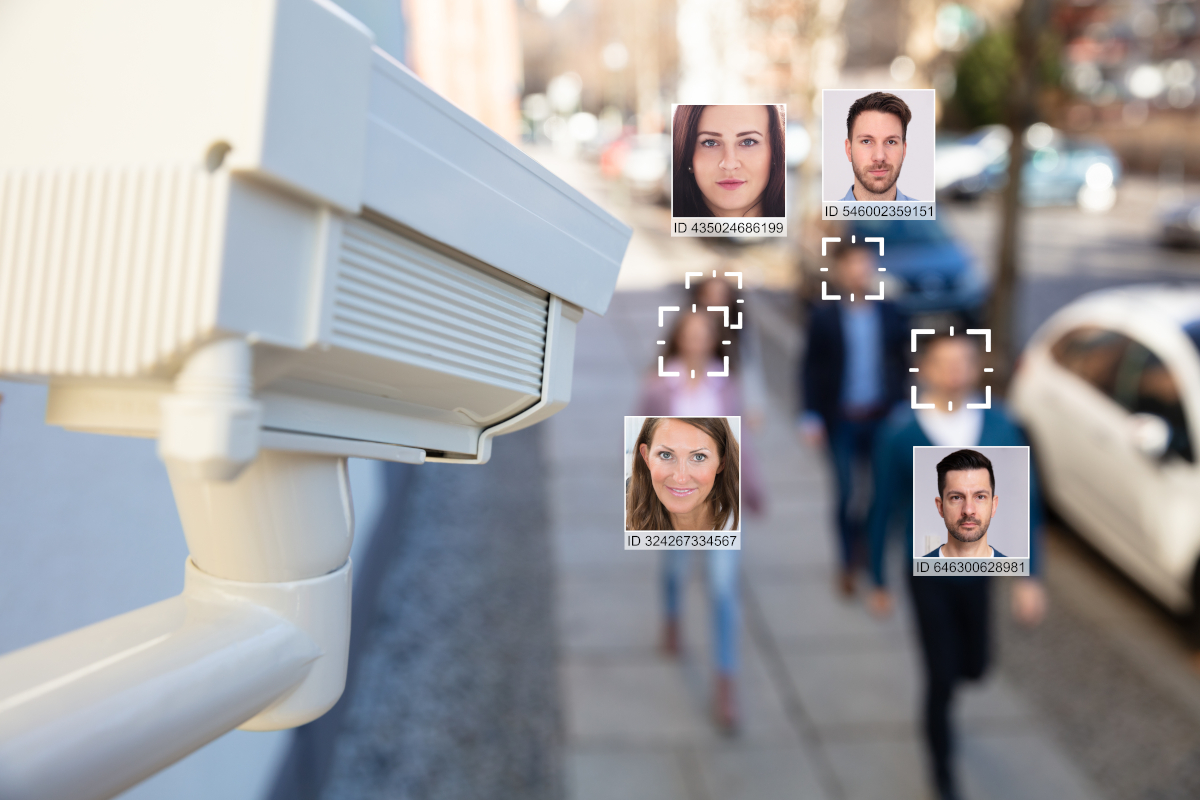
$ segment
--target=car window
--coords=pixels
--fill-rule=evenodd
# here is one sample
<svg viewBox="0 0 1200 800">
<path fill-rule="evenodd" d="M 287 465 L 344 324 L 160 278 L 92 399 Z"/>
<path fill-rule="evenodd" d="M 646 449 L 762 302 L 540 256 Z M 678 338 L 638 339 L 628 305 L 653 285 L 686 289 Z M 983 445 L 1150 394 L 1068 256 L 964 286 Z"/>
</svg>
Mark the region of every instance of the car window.
<svg viewBox="0 0 1200 800">
<path fill-rule="evenodd" d="M 1168 368 L 1157 355 L 1137 341 L 1130 341 L 1117 371 L 1115 399 L 1131 413 L 1148 413 L 1164 418 L 1170 427 L 1171 437 L 1167 449 L 1167 453 L 1175 453 L 1191 463 L 1195 460 L 1178 384 Z"/>
<path fill-rule="evenodd" d="M 1131 413 L 1150 413 L 1162 418 L 1170 425 L 1171 437 L 1167 452 L 1176 454 L 1190 462 L 1195 459 L 1178 384 L 1168 368 L 1156 354 L 1141 343 L 1115 331 L 1095 326 L 1086 326 L 1074 329 L 1058 339 L 1051 347 L 1051 354 L 1058 363 L 1090 384 Z"/>
<path fill-rule="evenodd" d="M 1114 397 L 1117 371 L 1130 339 L 1120 333 L 1094 326 L 1086 326 L 1071 330 L 1056 341 L 1050 348 L 1053 358 L 1064 368 L 1078 376 L 1109 397 Z"/>
</svg>

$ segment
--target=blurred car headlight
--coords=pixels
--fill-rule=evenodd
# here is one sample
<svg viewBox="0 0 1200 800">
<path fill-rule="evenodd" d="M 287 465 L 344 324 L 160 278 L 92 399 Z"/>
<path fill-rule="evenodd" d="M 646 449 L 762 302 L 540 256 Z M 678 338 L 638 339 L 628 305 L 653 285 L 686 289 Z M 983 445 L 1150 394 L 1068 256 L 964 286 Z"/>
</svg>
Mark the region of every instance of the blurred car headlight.
<svg viewBox="0 0 1200 800">
<path fill-rule="evenodd" d="M 1033 150 L 1039 150 L 1047 147 L 1053 142 L 1056 137 L 1056 132 L 1051 126 L 1043 122 L 1037 122 L 1032 125 L 1026 130 L 1025 137 L 1025 143 L 1027 147 Z"/>
<path fill-rule="evenodd" d="M 1116 190 L 1112 187 L 1094 188 L 1088 185 L 1083 185 L 1077 193 L 1077 204 L 1084 211 L 1100 213 L 1111 210 L 1116 203 Z"/>
<path fill-rule="evenodd" d="M 1095 162 L 1088 167 L 1085 174 L 1085 181 L 1088 187 L 1095 190 L 1101 190 L 1106 189 L 1112 186 L 1114 182 L 1114 174 L 1112 169 L 1108 164 L 1101 162 Z"/>
</svg>

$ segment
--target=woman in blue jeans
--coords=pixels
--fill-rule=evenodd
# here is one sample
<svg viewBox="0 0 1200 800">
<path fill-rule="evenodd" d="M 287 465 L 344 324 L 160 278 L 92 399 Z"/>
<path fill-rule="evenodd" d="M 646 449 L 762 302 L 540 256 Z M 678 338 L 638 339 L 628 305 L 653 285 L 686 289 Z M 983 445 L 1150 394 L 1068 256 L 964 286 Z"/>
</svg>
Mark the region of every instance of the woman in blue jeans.
<svg viewBox="0 0 1200 800">
<path fill-rule="evenodd" d="M 714 715 L 717 726 L 728 733 L 737 729 L 737 714 L 734 698 L 734 678 L 737 670 L 738 636 L 740 613 L 738 575 L 740 550 L 709 550 L 704 552 L 707 569 L 707 581 L 713 624 L 713 655 L 717 674 L 714 693 Z M 665 620 L 662 645 L 665 652 L 673 656 L 678 655 L 681 648 L 680 634 L 681 602 L 692 550 L 673 550 L 665 552 L 662 571 Z"/>
<path fill-rule="evenodd" d="M 676 372 L 678 376 L 660 377 L 658 366 L 645 377 L 638 406 L 639 415 L 702 417 L 741 415 L 742 405 L 738 381 L 725 377 L 709 377 L 708 372 L 725 372 L 724 354 L 720 345 L 714 315 L 684 313 L 672 332 L 661 372 Z M 739 616 L 739 590 L 738 581 L 740 550 L 710 550 L 705 553 L 712 610 L 714 656 L 717 673 L 713 706 L 715 721 L 723 731 L 732 732 L 737 726 L 734 684 L 737 666 Z M 662 580 L 664 609 L 663 648 L 670 656 L 680 653 L 682 598 L 691 550 L 674 550 L 664 553 Z M 727 529 L 740 524 L 733 515 L 715 530 Z"/>
</svg>

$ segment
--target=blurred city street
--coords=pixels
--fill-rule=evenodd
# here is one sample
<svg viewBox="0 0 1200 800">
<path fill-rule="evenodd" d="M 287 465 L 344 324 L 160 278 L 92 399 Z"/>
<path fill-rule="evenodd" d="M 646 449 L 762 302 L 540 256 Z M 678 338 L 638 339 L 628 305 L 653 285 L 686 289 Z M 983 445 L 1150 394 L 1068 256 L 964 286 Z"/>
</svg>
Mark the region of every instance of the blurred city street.
<svg viewBox="0 0 1200 800">
<path fill-rule="evenodd" d="M 787 798 L 920 800 L 929 796 L 919 726 L 920 676 L 904 577 L 894 574 L 901 606 L 889 620 L 872 618 L 861 601 L 836 598 L 830 476 L 824 455 L 799 445 L 794 426 L 795 363 L 804 345 L 795 294 L 776 284 L 750 292 L 748 311 L 762 334 L 770 409 L 757 438 L 768 490 L 768 515 L 746 521 L 743 557 L 743 630 L 738 695 L 744 723 L 736 737 L 721 736 L 712 722 L 709 607 L 698 553 L 686 597 L 683 654 L 678 660 L 661 652 L 660 554 L 622 550 L 621 415 L 633 412 L 641 376 L 654 360 L 657 306 L 679 302 L 683 272 L 722 266 L 736 259 L 762 281 L 758 258 L 781 259 L 768 247 L 737 249 L 667 236 L 665 208 L 629 197 L 586 162 L 540 150 L 537 159 L 636 228 L 618 290 L 605 317 L 586 315 L 579 325 L 571 404 L 534 437 L 542 452 L 501 439 L 496 465 L 427 479 L 430 503 L 455 494 L 462 479 L 483 482 L 463 495 L 461 512 L 482 517 L 493 502 L 481 487 L 504 484 L 513 475 L 546 476 L 545 500 L 527 486 L 526 504 L 547 503 L 556 587 L 554 607 L 565 787 L 569 800 L 760 800 Z M 1029 631 L 1010 621 L 1003 582 L 994 609 L 998 658 L 984 682 L 967 688 L 956 711 L 964 734 L 960 753 L 970 798 L 1146 798 L 1182 800 L 1200 788 L 1200 686 L 1180 624 L 1074 535 L 1055 525 L 1046 541 L 1050 613 L 1043 626 Z M 1059 306 L 1094 288 L 1147 279 L 1196 281 L 1195 254 L 1158 248 L 1153 241 L 1155 182 L 1143 180 L 1128 187 L 1128 202 L 1101 216 L 1054 208 L 1028 216 L 1029 272 L 1020 287 L 1020 340 Z M 375 770 L 403 772 L 404 759 L 386 755 L 409 735 L 395 729 L 396 708 L 415 688 L 390 675 L 399 655 L 385 650 L 413 624 L 395 613 L 372 635 L 370 666 L 339 745 L 339 765 L 328 796 L 371 796 L 361 786 L 382 786 Z M 940 205 L 947 224 L 988 270 L 996 218 L 992 200 Z M 406 604 L 412 581 L 395 579 L 386 602 Z M 512 529 L 512 522 L 462 535 L 493 536 Z"/>
<path fill-rule="evenodd" d="M 835 596 L 830 476 L 823 456 L 799 445 L 794 428 L 794 368 L 802 343 L 794 295 L 778 289 L 757 291 L 750 308 L 763 335 L 772 408 L 758 439 L 769 486 L 769 515 L 747 522 L 744 556 L 744 670 L 739 686 L 746 721 L 740 737 L 724 739 L 711 724 L 708 608 L 698 556 L 687 604 L 684 658 L 677 661 L 662 653 L 658 554 L 621 550 L 620 434 L 613 413 L 634 408 L 640 374 L 653 360 L 656 307 L 678 301 L 682 272 L 718 263 L 726 253 L 686 239 L 670 255 L 637 265 L 641 283 L 617 293 L 605 318 L 587 317 L 580 326 L 572 406 L 549 422 L 546 441 L 552 522 L 557 550 L 560 677 L 566 722 L 568 787 L 572 800 L 639 798 L 926 798 L 925 761 L 917 728 L 920 688 L 909 609 L 884 622 L 871 617 L 861 602 L 843 602 Z M 1200 683 L 1190 665 L 1191 653 L 1179 624 L 1060 524 L 1047 535 L 1050 616 L 1041 628 L 1026 631 L 1009 619 L 1003 590 L 993 612 L 998 626 L 997 664 L 983 683 L 966 691 L 958 712 L 964 732 L 962 758 L 970 798 L 1190 798 L 1200 776 Z M 1200 281 L 1200 260 L 1192 253 L 1159 248 L 1153 238 L 1158 184 L 1132 180 L 1114 211 L 1097 215 L 1073 209 L 1047 209 L 1029 215 L 1026 243 L 1028 271 L 1019 288 L 1019 342 L 1057 308 L 1088 291 L 1133 281 Z M 554 169 L 636 227 L 630 258 L 666 238 L 661 207 L 626 202 L 582 163 L 550 159 Z M 994 203 L 941 204 L 945 222 L 988 270 L 996 224 Z"/>
<path fill-rule="evenodd" d="M 760 436 L 770 501 L 768 517 L 744 523 L 745 668 L 739 684 L 745 727 L 736 738 L 721 738 L 710 721 L 707 640 L 709 608 L 696 580 L 688 596 L 684 657 L 677 663 L 660 652 L 659 554 L 621 550 L 621 434 L 612 410 L 633 406 L 639 368 L 652 352 L 655 308 L 671 295 L 641 292 L 619 294 L 604 319 L 589 317 L 580 327 L 574 402 L 548 426 L 547 452 L 552 524 L 557 551 L 560 672 L 566 717 L 569 787 L 573 800 L 724 800 L 788 798 L 925 798 L 924 759 L 915 722 L 920 688 L 906 610 L 883 623 L 871 618 L 862 605 L 835 599 L 828 480 L 823 457 L 800 449 L 779 396 Z M 1032 704 L 999 675 L 966 693 L 961 709 L 966 735 L 962 752 L 972 798 L 1092 798 L 1098 795 L 1050 736 Z M 788 333 L 781 330 L 774 351 L 784 357 Z"/>
<path fill-rule="evenodd" d="M 1194 283 L 1200 280 L 1200 255 L 1195 251 L 1166 248 L 1157 245 L 1157 221 L 1163 206 L 1185 191 L 1182 187 L 1166 186 L 1151 176 L 1128 177 L 1112 210 L 1102 213 L 1088 213 L 1076 208 L 1047 208 L 1032 210 L 1023 217 L 1024 232 L 1022 242 L 1023 267 L 1016 321 L 1018 343 L 1022 345 L 1035 328 L 1054 311 L 1082 294 L 1111 286 L 1137 282 L 1171 282 Z M 996 197 L 973 203 L 940 203 L 938 211 L 955 236 L 967 246 L 985 272 L 993 272 L 1000 217 Z M 1189 184 L 1187 192 L 1194 195 L 1198 187 Z"/>
</svg>

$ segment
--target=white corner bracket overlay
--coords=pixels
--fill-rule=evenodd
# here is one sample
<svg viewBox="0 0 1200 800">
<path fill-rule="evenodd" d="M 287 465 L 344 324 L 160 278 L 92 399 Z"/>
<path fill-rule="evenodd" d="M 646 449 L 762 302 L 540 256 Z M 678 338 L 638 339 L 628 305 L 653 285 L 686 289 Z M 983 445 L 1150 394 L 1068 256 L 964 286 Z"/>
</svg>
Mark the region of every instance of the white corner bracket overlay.
<svg viewBox="0 0 1200 800">
<path fill-rule="evenodd" d="M 983 403 L 967 403 L 965 408 L 986 410 L 991 409 L 992 394 L 990 385 L 984 385 L 985 398 Z M 911 329 L 911 352 L 916 354 L 918 346 L 918 336 L 936 334 L 936 329 Z M 936 408 L 934 403 L 918 403 L 918 388 L 914 383 L 911 387 L 911 408 L 915 410 Z M 985 337 L 984 351 L 991 353 L 991 329 L 967 329 L 966 335 L 980 335 Z M 919 368 L 909 367 L 910 373 L 919 373 Z M 950 326 L 949 331 L 950 336 L 954 336 L 954 327 Z M 992 368 L 985 368 L 983 372 L 988 373 L 992 372 Z M 953 411 L 952 404 L 947 410 Z M 882 251 L 883 244 L 881 240 L 880 245 Z"/>
</svg>

